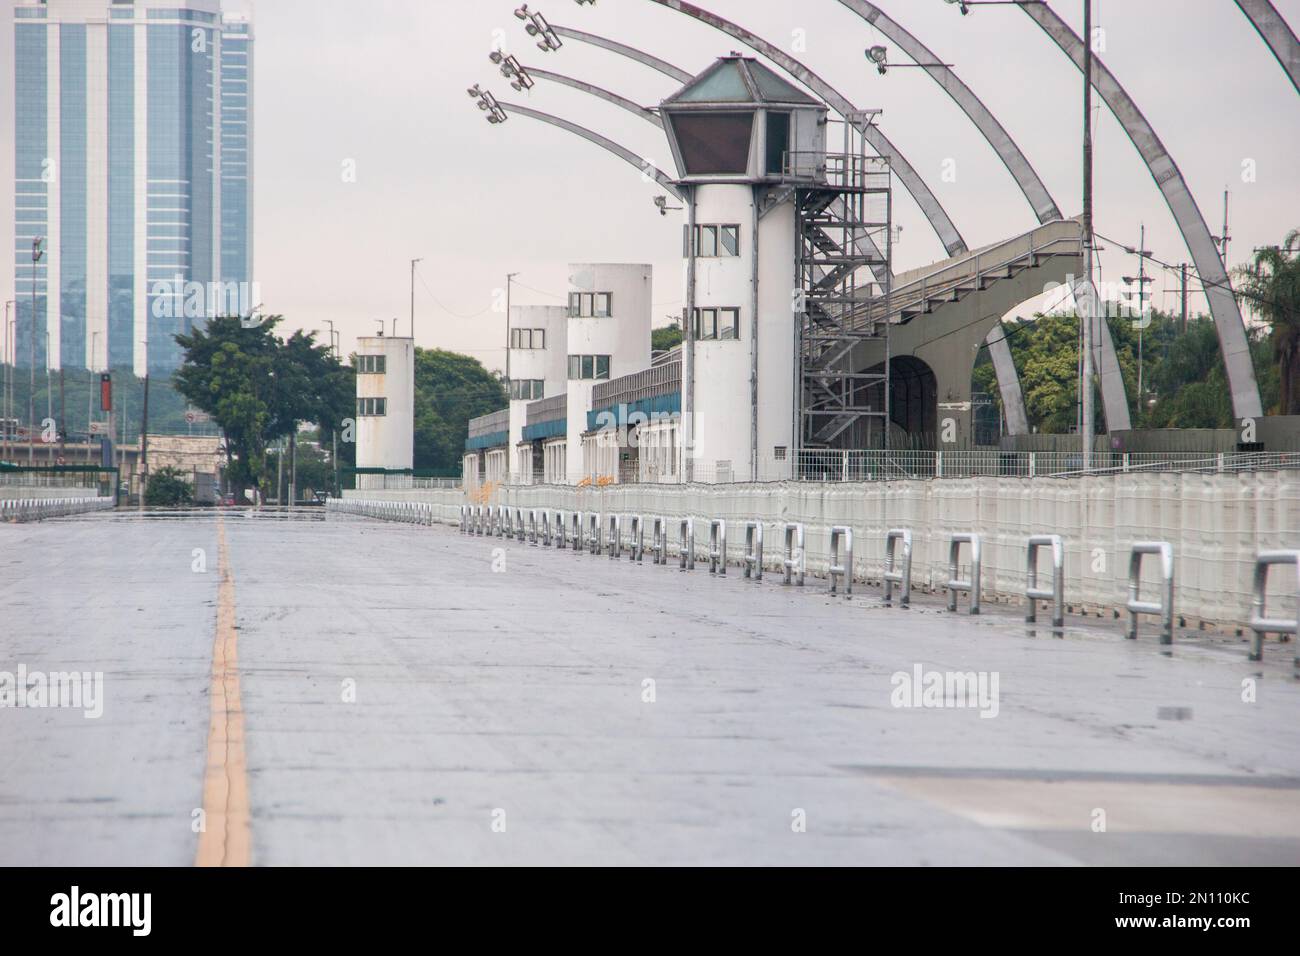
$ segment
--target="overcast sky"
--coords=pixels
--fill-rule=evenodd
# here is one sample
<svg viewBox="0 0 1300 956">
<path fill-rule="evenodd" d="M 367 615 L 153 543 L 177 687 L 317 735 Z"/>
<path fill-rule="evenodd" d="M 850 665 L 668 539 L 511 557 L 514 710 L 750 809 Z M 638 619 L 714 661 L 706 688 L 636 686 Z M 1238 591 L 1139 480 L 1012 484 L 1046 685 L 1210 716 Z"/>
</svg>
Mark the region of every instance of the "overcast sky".
<svg viewBox="0 0 1300 956">
<path fill-rule="evenodd" d="M 512 0 L 242 0 L 254 10 L 255 68 L 256 277 L 266 310 L 286 314 L 287 326 L 324 330 L 327 318 L 343 330 L 345 352 L 380 319 L 409 321 L 409 259 L 423 256 L 415 297 L 417 342 L 472 353 L 499 368 L 505 318 L 491 306 L 507 272 L 519 272 L 515 303 L 561 303 L 570 261 L 649 262 L 655 271 L 655 326 L 681 308 L 680 217 L 658 215 L 651 201 L 659 191 L 630 166 L 570 134 L 517 115 L 501 127 L 486 124 L 464 90 L 477 81 L 507 100 L 519 99 L 486 58 L 498 36 L 525 63 L 593 81 L 649 106 L 675 91 L 672 80 L 618 56 L 570 41 L 558 53 L 540 53 L 512 15 Z M 1300 96 L 1232 0 L 1096 0 L 1095 17 L 1105 32 L 1104 59 L 1142 108 L 1180 166 L 1215 233 L 1221 229 L 1223 189 L 1231 190 L 1231 262 L 1300 226 Z M 930 184 L 972 248 L 1024 231 L 1036 224 L 1030 208 L 991 150 L 954 104 L 921 70 L 901 69 L 881 77 L 863 63 L 863 47 L 888 41 L 835 0 L 709 0 L 703 5 L 787 49 L 800 36 L 805 48 L 796 54 L 860 107 L 882 108 L 881 128 Z M 1080 74 L 1037 26 L 1012 6 L 986 7 L 965 18 L 942 0 L 878 0 L 879 5 L 954 68 L 1010 131 L 1068 216 L 1080 211 Z M 650 0 L 603 0 L 581 8 L 571 0 L 543 0 L 530 4 L 556 23 L 632 43 L 694 73 L 737 46 L 730 38 Z M 1120 128 L 1102 108 L 1097 137 L 1097 232 L 1135 244 L 1141 222 L 1154 255 L 1173 262 L 1189 259 L 1158 190 Z M 602 132 L 672 172 L 664 139 L 652 126 L 585 94 L 539 81 L 527 103 Z M 943 257 L 944 250 L 902 188 L 896 190 L 895 219 L 904 228 L 894 264 L 899 271 Z M 12 237 L 13 75 L 0 70 L 0 222 Z M 1100 258 L 1104 282 L 1135 270 L 1136 262 L 1110 250 Z M 12 0 L 1 0 L 0 51 L 12 62 Z M 1080 0 L 1052 0 L 1052 6 L 1079 31 L 1083 14 Z M 1300 0 L 1273 0 L 1294 28 L 1300 27 Z M 2 298 L 13 298 L 12 263 L 0 273 Z M 1253 160 L 1257 180 L 1242 182 L 1245 160 Z M 955 182 L 941 179 L 948 159 L 955 160 Z M 1175 306 L 1160 282 L 1155 304 Z M 346 163 L 355 163 L 355 182 L 344 181 Z"/>
</svg>

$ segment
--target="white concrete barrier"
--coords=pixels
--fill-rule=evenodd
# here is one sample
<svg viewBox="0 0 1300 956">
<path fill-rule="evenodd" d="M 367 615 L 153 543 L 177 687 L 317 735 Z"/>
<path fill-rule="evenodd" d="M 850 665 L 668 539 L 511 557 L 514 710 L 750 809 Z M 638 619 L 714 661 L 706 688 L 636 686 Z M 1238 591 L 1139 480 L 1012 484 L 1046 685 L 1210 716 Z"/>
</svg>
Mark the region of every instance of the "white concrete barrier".
<svg viewBox="0 0 1300 956">
<path fill-rule="evenodd" d="M 29 497 L 0 499 L 0 522 L 28 522 L 111 509 L 116 505 L 115 498 L 98 496 L 92 497 Z"/>
<path fill-rule="evenodd" d="M 1133 540 L 1168 541 L 1179 558 L 1178 617 L 1187 621 L 1249 630 L 1255 555 L 1261 551 L 1300 548 L 1300 471 L 1259 471 L 1235 473 L 1131 473 L 1071 478 L 994 477 L 861 483 L 778 483 L 707 485 L 616 484 L 600 488 L 545 485 L 477 489 L 471 503 L 497 502 L 570 511 L 638 513 L 663 517 L 673 542 L 681 518 L 707 514 L 742 526 L 756 520 L 781 530 L 790 522 L 804 525 L 807 572 L 825 577 L 829 560 L 829 529 L 836 525 L 854 529 L 854 578 L 880 584 L 886 531 L 895 527 L 912 529 L 914 589 L 940 594 L 949 579 L 949 547 L 953 533 L 980 534 L 984 605 L 1000 602 L 1023 605 L 1026 582 L 1025 553 L 1027 537 L 1050 530 L 1061 535 L 1065 552 L 1064 600 L 1070 608 L 1109 615 L 1125 613 L 1130 550 Z M 440 524 L 456 525 L 465 496 L 459 489 L 349 492 L 345 495 L 431 502 Z M 1269 581 L 1270 601 L 1292 601 L 1281 574 Z M 1160 586 L 1158 569 L 1153 562 L 1142 568 L 1143 588 Z M 768 569 L 782 571 L 782 550 L 774 548 L 764 559 Z"/>
</svg>

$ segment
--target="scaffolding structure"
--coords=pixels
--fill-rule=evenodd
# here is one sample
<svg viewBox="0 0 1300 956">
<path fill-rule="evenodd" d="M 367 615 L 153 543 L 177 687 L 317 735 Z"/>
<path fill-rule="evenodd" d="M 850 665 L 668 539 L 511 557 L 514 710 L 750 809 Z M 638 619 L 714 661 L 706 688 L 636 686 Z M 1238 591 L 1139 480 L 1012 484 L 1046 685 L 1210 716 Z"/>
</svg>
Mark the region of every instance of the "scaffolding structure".
<svg viewBox="0 0 1300 956">
<path fill-rule="evenodd" d="M 843 153 L 787 153 L 785 173 L 794 188 L 797 244 L 795 269 L 799 416 L 796 425 L 800 450 L 835 448 L 888 448 L 890 404 L 889 300 L 892 269 L 892 210 L 891 171 L 888 157 L 867 156 L 858 128 L 875 120 L 875 111 L 846 118 Z"/>
</svg>

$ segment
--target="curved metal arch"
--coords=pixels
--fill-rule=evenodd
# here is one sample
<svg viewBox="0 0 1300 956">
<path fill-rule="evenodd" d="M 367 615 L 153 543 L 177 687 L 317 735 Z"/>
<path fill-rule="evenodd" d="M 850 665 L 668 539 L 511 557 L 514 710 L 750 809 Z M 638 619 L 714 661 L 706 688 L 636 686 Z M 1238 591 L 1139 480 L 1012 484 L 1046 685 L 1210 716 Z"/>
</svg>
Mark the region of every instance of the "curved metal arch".
<svg viewBox="0 0 1300 956">
<path fill-rule="evenodd" d="M 1063 219 L 1062 213 L 1039 176 L 1007 131 L 974 93 L 946 65 L 924 66 L 924 71 L 946 92 L 970 119 L 997 154 L 1029 202 L 1039 222 L 1043 223 Z M 863 0 L 838 0 L 841 4 L 855 13 L 891 40 L 917 64 L 940 64 L 940 59 L 916 37 L 890 18 L 874 4 Z"/>
<path fill-rule="evenodd" d="M 954 100 L 992 147 L 1027 199 L 1040 223 L 1056 221 L 1064 217 L 1039 176 L 1008 132 L 971 89 L 962 82 L 951 68 L 940 65 L 924 67 L 924 71 Z M 1128 401 L 1113 340 L 1104 321 L 1099 330 L 1096 364 L 1108 429 L 1127 430 L 1131 427 Z M 1017 372 L 1005 337 L 998 326 L 986 340 L 997 372 L 1007 414 L 1008 431 L 1013 435 L 1028 433 L 1028 422 Z M 923 43 L 873 4 L 864 0 L 838 0 L 845 6 L 890 39 L 916 63 L 941 64 L 940 58 Z"/>
<path fill-rule="evenodd" d="M 776 64 L 813 91 L 846 119 L 858 110 L 851 102 L 810 69 L 775 46 L 742 27 L 683 0 L 650 0 L 655 3 L 684 14 L 723 32 L 745 44 Z M 892 168 L 905 188 L 917 202 L 951 257 L 968 251 L 967 245 L 941 204 L 908 161 L 878 128 L 869 124 L 854 124 L 879 155 L 890 157 Z"/>
<path fill-rule="evenodd" d="M 644 174 L 651 174 L 657 183 L 681 200 L 682 194 L 673 180 L 657 168 L 621 145 L 605 137 L 586 128 L 559 117 L 517 104 L 500 102 L 497 104 L 509 114 L 514 113 L 541 121 L 573 133 L 602 148 L 636 167 Z"/>
<path fill-rule="evenodd" d="M 1028 417 L 1018 373 L 1009 345 L 1000 324 L 989 332 L 986 340 L 997 377 L 1009 434 L 1013 436 L 1029 434 Z M 553 29 L 561 36 L 581 42 L 587 42 L 618 53 L 657 70 L 675 80 L 685 83 L 693 77 L 667 62 L 629 46 L 592 34 L 553 25 Z M 596 86 L 551 72 L 524 67 L 532 76 L 560 82 L 607 100 L 662 128 L 662 119 L 626 98 Z M 1128 428 L 1128 410 L 1121 384 L 1120 399 L 1117 405 L 1111 390 L 1103 388 L 1103 402 L 1106 408 L 1108 423 L 1116 422 L 1115 428 Z M 1111 365 L 1118 367 L 1108 330 L 1104 330 L 1101 341 L 1103 361 L 1108 357 Z M 866 243 L 873 245 L 868 235 Z"/>
<path fill-rule="evenodd" d="M 1268 0 L 1236 0 L 1236 4 L 1261 36 L 1287 74 L 1296 90 L 1300 93 L 1300 42 L 1285 20 Z"/>
<path fill-rule="evenodd" d="M 598 86 L 555 72 L 524 66 L 525 71 L 532 77 L 546 80 L 570 87 L 605 100 L 635 115 L 662 130 L 663 122 L 657 113 L 623 96 Z"/>
<path fill-rule="evenodd" d="M 1131 97 L 1099 58 L 1094 57 L 1093 85 L 1140 154 L 1167 203 L 1199 273 L 1216 326 L 1231 393 L 1234 414 L 1238 419 L 1262 416 L 1263 411 L 1244 324 L 1223 263 L 1203 217 L 1179 169 L 1154 130 Z M 1082 72 L 1085 49 L 1083 40 L 1046 4 L 1019 5 L 1019 9 L 1035 21 Z"/>
<path fill-rule="evenodd" d="M 667 62 L 635 48 L 604 37 L 565 27 L 551 25 L 556 35 L 603 48 L 640 62 L 658 71 L 683 84 L 693 79 L 693 75 Z"/>
</svg>

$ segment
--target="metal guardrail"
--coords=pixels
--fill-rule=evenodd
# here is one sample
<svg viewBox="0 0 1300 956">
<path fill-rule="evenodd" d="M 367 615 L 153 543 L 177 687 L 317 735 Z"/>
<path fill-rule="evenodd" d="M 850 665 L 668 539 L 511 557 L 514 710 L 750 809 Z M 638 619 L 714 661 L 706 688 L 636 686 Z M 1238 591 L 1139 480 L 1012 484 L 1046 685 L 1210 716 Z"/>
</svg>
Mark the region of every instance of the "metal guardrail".
<svg viewBox="0 0 1300 956">
<path fill-rule="evenodd" d="M 947 610 L 956 613 L 958 592 L 969 592 L 969 615 L 974 616 L 980 615 L 981 605 L 981 540 L 979 535 L 974 533 L 955 533 L 950 537 L 949 554 L 949 577 L 945 586 L 948 596 Z M 958 578 L 960 550 L 963 543 L 969 545 L 971 573 L 969 579 Z"/>
<path fill-rule="evenodd" d="M 111 509 L 116 505 L 116 498 L 107 496 L 95 496 L 76 498 L 29 498 L 0 500 L 0 522 L 24 523 Z"/>
<path fill-rule="evenodd" d="M 662 516 L 654 516 L 652 520 L 652 548 L 653 564 L 666 566 L 668 557 L 668 520 Z"/>
<path fill-rule="evenodd" d="M 764 531 L 762 521 L 750 521 L 745 524 L 745 552 L 742 560 L 743 570 L 743 577 L 747 579 L 762 580 L 763 571 Z"/>
<path fill-rule="evenodd" d="M 1127 639 L 1137 639 L 1138 614 L 1158 615 L 1161 619 L 1161 644 L 1171 644 L 1173 637 L 1174 573 L 1174 558 L 1172 546 L 1166 542 L 1147 541 L 1133 543 L 1129 566 L 1127 609 L 1130 616 L 1126 635 Z M 1160 559 L 1161 583 L 1160 590 L 1161 600 L 1153 602 L 1140 600 L 1140 576 L 1142 560 L 1144 555 L 1158 555 Z"/>
<path fill-rule="evenodd" d="M 829 587 L 829 594 L 836 595 L 839 581 L 843 581 L 845 598 L 852 597 L 853 565 L 853 530 L 846 526 L 833 526 L 830 530 L 828 571 Z M 841 541 L 844 549 L 843 561 L 841 563 Z"/>
<path fill-rule="evenodd" d="M 629 541 L 628 556 L 630 561 L 636 563 L 642 563 L 645 549 L 644 518 L 639 514 L 632 514 L 629 519 L 628 537 Z"/>
<path fill-rule="evenodd" d="M 883 601 L 887 606 L 892 604 L 894 584 L 900 585 L 900 608 L 910 607 L 910 599 L 912 575 L 912 533 L 910 529 L 895 528 L 887 531 L 885 545 L 885 566 L 882 574 L 883 590 Z M 901 570 L 898 570 L 896 547 L 900 541 L 902 545 Z"/>
<path fill-rule="evenodd" d="M 842 450 L 808 449 L 793 454 L 787 461 L 760 460 L 757 481 L 763 483 L 783 481 L 839 483 L 1003 477 L 1068 479 L 1083 476 L 1082 457 L 1078 452 L 1028 452 L 973 449 L 952 451 L 904 450 Z M 1300 469 L 1300 452 L 1215 453 L 1211 452 L 1131 453 L 1097 450 L 1088 474 L 1096 476 L 1154 473 L 1227 474 Z M 578 484 L 601 486 L 612 484 L 677 484 L 682 480 L 679 474 L 660 473 L 643 460 L 619 461 L 617 474 L 585 475 Z M 742 476 L 733 468 L 719 469 L 708 463 L 696 461 L 693 471 L 694 481 L 712 484 L 750 484 L 748 472 Z M 511 472 L 506 483 L 514 486 L 571 485 L 565 478 L 547 478 L 543 471 Z"/>
<path fill-rule="evenodd" d="M 622 537 L 622 519 L 619 513 L 611 513 L 607 519 L 606 549 L 611 560 L 617 560 L 621 558 L 623 542 Z"/>
<path fill-rule="evenodd" d="M 711 519 L 709 533 L 709 568 L 710 574 L 726 575 L 727 544 L 726 525 L 725 519 Z"/>
<path fill-rule="evenodd" d="M 596 556 L 603 554 L 603 515 L 599 512 L 588 512 L 587 516 L 588 528 L 588 537 L 587 541 L 589 554 Z"/>
<path fill-rule="evenodd" d="M 806 556 L 804 527 L 802 523 L 787 523 L 784 527 L 784 550 L 782 564 L 784 585 L 790 585 L 797 574 L 796 586 L 804 587 L 806 571 Z"/>
<path fill-rule="evenodd" d="M 1261 552 L 1257 555 L 1254 568 L 1250 620 L 1252 635 L 1249 661 L 1262 661 L 1263 641 L 1265 633 L 1276 633 L 1297 636 L 1300 632 L 1300 550 L 1271 550 Z M 1294 567 L 1296 577 L 1293 610 L 1295 615 L 1282 618 L 1267 617 L 1266 596 L 1269 568 L 1278 565 L 1288 565 Z M 1300 675 L 1300 648 L 1293 661 L 1294 670 Z"/>
<path fill-rule="evenodd" d="M 694 519 L 690 517 L 680 519 L 679 530 L 679 570 L 694 570 L 695 564 L 695 546 Z"/>
<path fill-rule="evenodd" d="M 1028 602 L 1026 623 L 1036 623 L 1037 601 L 1051 601 L 1053 605 L 1052 627 L 1058 629 L 1064 626 L 1064 597 L 1063 593 L 1064 551 L 1061 535 L 1035 535 L 1029 537 L 1027 543 L 1026 587 L 1025 595 Z M 1037 552 L 1040 547 L 1050 547 L 1052 558 L 1052 586 L 1048 588 L 1038 588 L 1038 577 Z"/>
</svg>

